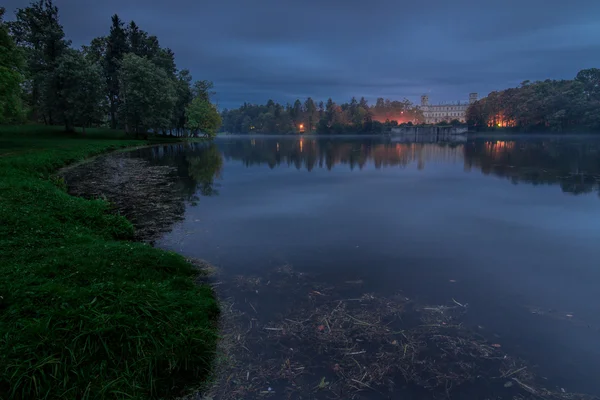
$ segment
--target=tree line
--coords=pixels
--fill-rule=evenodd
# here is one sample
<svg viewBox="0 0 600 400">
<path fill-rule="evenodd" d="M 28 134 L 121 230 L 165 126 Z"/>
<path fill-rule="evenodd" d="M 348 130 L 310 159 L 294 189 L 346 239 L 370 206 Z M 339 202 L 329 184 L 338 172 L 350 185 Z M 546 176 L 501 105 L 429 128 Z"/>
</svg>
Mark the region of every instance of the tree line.
<svg viewBox="0 0 600 400">
<path fill-rule="evenodd" d="M 523 82 L 519 87 L 493 92 L 471 105 L 467 110 L 466 118 L 469 125 L 480 130 L 497 127 L 507 127 L 523 131 L 548 130 L 561 132 L 578 129 L 596 131 L 600 131 L 600 69 L 593 68 L 580 71 L 573 80 L 549 80 L 532 82 L 528 81 Z"/>
<path fill-rule="evenodd" d="M 367 100 L 363 96 L 359 101 L 354 97 L 347 103 L 337 104 L 330 98 L 325 102 L 321 101 L 317 103 L 309 96 L 303 103 L 299 98 L 292 104 L 288 103 L 284 105 L 270 100 L 264 105 L 244 103 L 239 109 L 223 110 L 222 115 L 222 131 L 233 133 L 257 133 L 280 134 L 305 133 L 333 134 L 356 133 L 380 133 L 400 123 L 419 123 L 423 121 L 423 113 L 412 103 L 406 99 L 402 101 L 392 101 L 388 99 L 378 98 L 375 105 L 369 105 Z"/>
<path fill-rule="evenodd" d="M 15 12 L 15 21 L 3 22 L 5 9 L 0 7 L 0 44 L 3 50 L 0 54 L 0 123 L 40 122 L 50 125 L 63 124 L 68 132 L 73 132 L 76 126 L 84 128 L 105 125 L 139 135 L 152 130 L 156 133 L 183 134 L 201 132 L 214 135 L 221 122 L 220 114 L 210 100 L 213 84 L 206 80 L 193 81 L 189 70 L 177 68 L 173 51 L 160 45 L 158 38 L 140 29 L 133 20 L 127 24 L 114 14 L 108 35 L 95 38 L 90 44 L 78 49 L 72 47 L 60 23 L 58 9 L 51 0 L 38 0 Z"/>
</svg>

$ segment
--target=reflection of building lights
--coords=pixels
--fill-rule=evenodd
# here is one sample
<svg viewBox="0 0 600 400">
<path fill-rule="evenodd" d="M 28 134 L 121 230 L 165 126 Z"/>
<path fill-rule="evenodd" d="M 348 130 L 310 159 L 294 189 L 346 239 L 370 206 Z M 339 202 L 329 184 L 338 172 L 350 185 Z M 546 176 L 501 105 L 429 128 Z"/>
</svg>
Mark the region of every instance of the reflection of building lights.
<svg viewBox="0 0 600 400">
<path fill-rule="evenodd" d="M 280 147 L 279 143 L 276 144 L 277 152 L 279 152 Z"/>
<path fill-rule="evenodd" d="M 300 145 L 300 151 L 303 152 L 303 141 L 301 138 L 299 143 Z"/>
</svg>

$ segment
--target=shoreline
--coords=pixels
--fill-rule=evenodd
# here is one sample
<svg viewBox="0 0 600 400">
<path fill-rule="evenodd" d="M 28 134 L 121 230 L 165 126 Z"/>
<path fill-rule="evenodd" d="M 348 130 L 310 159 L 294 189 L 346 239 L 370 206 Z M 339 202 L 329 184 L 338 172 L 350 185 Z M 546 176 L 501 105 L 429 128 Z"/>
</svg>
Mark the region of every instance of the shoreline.
<svg viewBox="0 0 600 400">
<path fill-rule="evenodd" d="M 0 285 L 0 365 L 0 391 L 20 398 L 79 396 L 110 397 L 119 393 L 138 398 L 177 397 L 192 390 L 209 376 L 215 354 L 219 308 L 211 287 L 196 284 L 199 270 L 181 255 L 132 241 L 134 231 L 132 223 L 114 212 L 110 213 L 111 206 L 106 200 L 88 200 L 67 194 L 65 181 L 56 174 L 61 167 L 82 165 L 88 158 L 147 145 L 147 142 L 117 138 L 94 138 L 94 133 L 71 137 L 39 127 L 39 131 L 23 136 L 5 130 L 0 137 L 3 149 L 0 165 L 4 175 L 0 179 L 0 243 L 6 251 L 0 256 L 0 267 L 5 279 Z"/>
</svg>

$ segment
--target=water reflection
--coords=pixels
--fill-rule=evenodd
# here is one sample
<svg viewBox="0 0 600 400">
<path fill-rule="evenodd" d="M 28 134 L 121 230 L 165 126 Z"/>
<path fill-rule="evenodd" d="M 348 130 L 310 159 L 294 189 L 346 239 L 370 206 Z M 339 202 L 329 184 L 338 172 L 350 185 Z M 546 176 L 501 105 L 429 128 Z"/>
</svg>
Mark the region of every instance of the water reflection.
<svg viewBox="0 0 600 400">
<path fill-rule="evenodd" d="M 356 168 L 360 170 L 371 164 L 378 169 L 385 167 L 406 167 L 413 164 L 421 171 L 430 163 L 463 163 L 465 171 L 480 170 L 484 173 L 509 178 L 513 183 L 558 184 L 564 192 L 578 194 L 599 191 L 600 171 L 600 142 L 593 140 L 577 140 L 560 138 L 531 140 L 472 140 L 465 144 L 453 143 L 394 143 L 389 141 L 374 139 L 346 140 L 325 139 L 255 139 L 224 140 L 219 142 L 220 148 L 227 160 L 240 160 L 247 166 L 267 164 L 271 169 L 283 165 L 311 171 L 316 168 L 332 169 L 337 165 L 347 166 L 352 170 Z"/>
<path fill-rule="evenodd" d="M 152 242 L 170 230 L 175 222 L 183 220 L 187 201 L 194 205 L 199 199 L 198 195 L 211 196 L 218 194 L 216 187 L 223 163 L 222 155 L 216 145 L 206 145 L 198 144 L 181 144 L 138 149 L 132 152 L 112 154 L 97 158 L 74 168 L 65 170 L 62 174 L 68 185 L 70 194 L 90 198 L 105 198 L 113 204 L 118 212 L 128 218 L 135 226 L 135 239 Z"/>
<path fill-rule="evenodd" d="M 600 149 L 598 141 L 589 140 L 577 141 L 558 138 L 530 141 L 495 141 L 485 140 L 473 141 L 464 147 L 465 164 L 470 168 L 474 166 L 485 174 L 492 174 L 510 179 L 514 183 L 524 182 L 536 185 L 541 184 L 558 184 L 564 192 L 575 194 L 589 193 L 595 191 L 599 191 L 600 173 Z"/>
<path fill-rule="evenodd" d="M 223 166 L 223 158 L 219 149 L 215 144 L 193 143 L 180 143 L 180 144 L 157 146 L 140 149 L 134 152 L 134 156 L 143 158 L 156 165 L 167 165 L 176 168 L 178 179 L 176 191 L 184 195 L 187 200 L 195 202 L 199 199 L 197 195 L 206 196 L 218 195 L 218 182 Z"/>
<path fill-rule="evenodd" d="M 597 338 L 600 322 L 593 298 L 600 278 L 596 262 L 600 212 L 596 196 L 565 196 L 557 189 L 576 194 L 598 191 L 599 139 L 546 138 L 502 140 L 472 139 L 464 143 L 400 143 L 378 139 L 252 138 L 220 138 L 211 146 L 196 144 L 158 147 L 144 150 L 151 163 L 176 166 L 186 196 L 221 193 L 218 197 L 202 198 L 199 207 L 187 207 L 184 220 L 158 241 L 158 246 L 208 261 L 221 268 L 218 289 L 223 299 L 230 299 L 227 310 L 241 313 L 242 336 L 234 335 L 246 348 L 239 379 L 227 382 L 250 381 L 257 391 L 274 388 L 277 397 L 291 382 L 275 386 L 273 375 L 258 376 L 256 364 L 279 373 L 283 364 L 302 372 L 304 398 L 325 376 L 325 382 L 338 382 L 337 372 L 347 373 L 356 365 L 346 354 L 357 354 L 362 365 L 377 352 L 367 347 L 377 340 L 361 337 L 352 329 L 348 347 L 336 344 L 329 347 L 343 350 L 342 362 L 311 347 L 344 325 L 330 318 L 342 308 L 333 298 L 352 302 L 362 299 L 344 312 L 370 329 L 380 322 L 388 324 L 385 311 L 362 307 L 365 298 L 388 304 L 388 299 L 413 299 L 421 304 L 459 307 L 469 303 L 463 326 L 483 338 L 498 351 L 529 362 L 526 371 L 545 378 L 540 384 L 564 398 L 579 398 L 572 391 L 600 393 L 594 373 L 600 354 Z M 513 398 L 526 394 L 514 379 L 513 393 L 507 393 L 504 379 L 494 379 L 498 392 L 491 391 L 487 380 L 478 380 L 485 394 L 453 387 L 452 398 Z M 392 339 L 386 334 L 383 350 L 406 345 L 404 336 Z M 285 285 L 273 273 L 287 273 L 302 280 Z M 410 320 L 405 313 L 399 326 L 388 328 L 406 334 Z M 300 327 L 307 341 L 289 342 Z M 325 354 L 328 358 L 315 366 L 313 354 Z M 445 380 L 436 398 L 449 396 Z M 433 398 L 412 391 L 406 398 Z M 493 378 L 512 372 L 494 371 Z M 447 338 L 448 322 L 440 327 Z M 528 385 L 517 373 L 510 376 Z M 238 398 L 253 398 L 236 392 Z M 543 183 L 554 187 L 532 187 Z M 296 390 L 300 382 L 293 377 Z"/>
<path fill-rule="evenodd" d="M 329 171 L 338 164 L 347 165 L 352 169 L 356 168 L 362 169 L 371 162 L 377 168 L 392 166 L 406 166 L 416 161 L 420 169 L 424 168 L 427 161 L 450 161 L 455 162 L 462 159 L 462 145 L 454 144 L 393 143 L 374 139 L 344 140 L 328 140 L 306 139 L 302 138 L 298 140 L 280 139 L 231 140 L 218 142 L 226 159 L 242 160 L 246 166 L 266 164 L 272 169 L 280 165 L 294 166 L 298 169 L 304 169 L 311 171 L 315 168 L 325 168 Z"/>
</svg>

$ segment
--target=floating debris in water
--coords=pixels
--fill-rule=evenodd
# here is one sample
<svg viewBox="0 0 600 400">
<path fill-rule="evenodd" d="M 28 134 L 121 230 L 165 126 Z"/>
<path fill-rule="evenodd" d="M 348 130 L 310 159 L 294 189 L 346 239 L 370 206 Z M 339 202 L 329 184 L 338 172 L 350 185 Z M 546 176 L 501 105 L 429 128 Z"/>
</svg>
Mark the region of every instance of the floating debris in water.
<svg viewBox="0 0 600 400">
<path fill-rule="evenodd" d="M 215 287 L 222 300 L 222 337 L 213 387 L 204 391 L 216 400 L 259 399 L 277 392 L 277 399 L 340 398 L 346 399 L 399 398 L 399 391 L 428 390 L 435 396 L 448 397 L 458 387 L 483 387 L 489 398 L 550 399 L 554 400 L 595 399 L 589 396 L 562 393 L 559 387 L 553 390 L 544 388 L 531 368 L 523 361 L 502 352 L 500 344 L 491 342 L 463 325 L 462 317 L 468 310 L 467 305 L 450 298 L 449 304 L 426 306 L 416 304 L 403 295 L 382 296 L 372 293 L 350 296 L 348 287 L 337 288 L 285 265 L 261 277 L 236 276 L 231 281 L 219 275 L 219 285 Z"/>
</svg>

